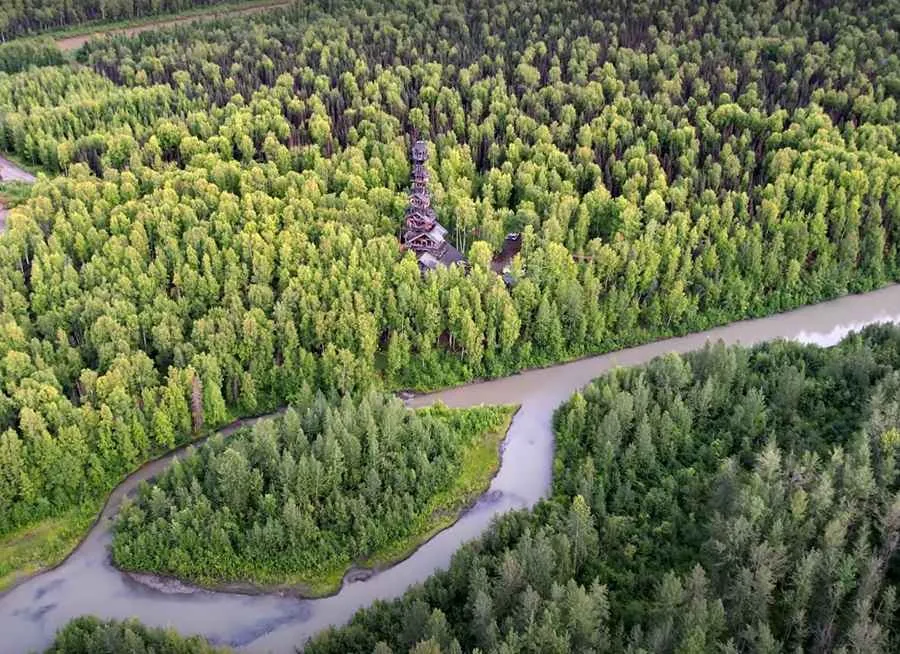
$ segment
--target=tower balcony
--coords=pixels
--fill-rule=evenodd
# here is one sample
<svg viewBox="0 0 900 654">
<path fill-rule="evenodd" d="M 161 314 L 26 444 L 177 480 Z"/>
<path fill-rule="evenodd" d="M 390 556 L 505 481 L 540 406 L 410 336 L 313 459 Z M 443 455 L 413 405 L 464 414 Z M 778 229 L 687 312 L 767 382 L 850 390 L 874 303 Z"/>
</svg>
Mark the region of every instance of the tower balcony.
<svg viewBox="0 0 900 654">
<path fill-rule="evenodd" d="M 409 199 L 409 203 L 411 207 L 417 210 L 423 211 L 427 210 L 430 206 L 430 199 L 427 195 L 423 196 L 415 194 L 412 194 Z"/>
<path fill-rule="evenodd" d="M 430 231 L 435 227 L 436 223 L 435 219 L 425 214 L 414 213 L 407 216 L 406 223 L 408 230 L 413 231 L 422 231 L 426 232 Z"/>
</svg>

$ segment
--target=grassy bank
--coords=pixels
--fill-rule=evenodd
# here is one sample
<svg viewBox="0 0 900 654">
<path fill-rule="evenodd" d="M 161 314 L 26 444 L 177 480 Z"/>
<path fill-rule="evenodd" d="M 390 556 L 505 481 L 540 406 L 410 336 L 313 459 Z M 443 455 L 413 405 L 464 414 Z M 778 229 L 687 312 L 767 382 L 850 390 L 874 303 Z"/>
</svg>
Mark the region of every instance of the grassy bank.
<svg viewBox="0 0 900 654">
<path fill-rule="evenodd" d="M 377 569 L 391 565 L 410 556 L 419 546 L 439 532 L 453 524 L 464 510 L 471 506 L 488 488 L 500 465 L 500 446 L 505 438 L 514 415 L 519 406 L 505 407 L 506 415 L 501 426 L 473 443 L 464 453 L 462 468 L 452 487 L 434 497 L 422 512 L 411 536 L 378 553 L 361 563 L 363 567 Z"/>
<path fill-rule="evenodd" d="M 7 208 L 12 208 L 17 206 L 28 199 L 31 194 L 31 184 L 23 182 L 13 181 L 0 181 L 0 205 Z"/>
<path fill-rule="evenodd" d="M 66 558 L 75 548 L 96 519 L 102 505 L 101 503 L 86 503 L 62 516 L 42 521 L 0 539 L 0 592 L 6 591 L 22 579 L 42 570 L 56 566 Z"/>
</svg>

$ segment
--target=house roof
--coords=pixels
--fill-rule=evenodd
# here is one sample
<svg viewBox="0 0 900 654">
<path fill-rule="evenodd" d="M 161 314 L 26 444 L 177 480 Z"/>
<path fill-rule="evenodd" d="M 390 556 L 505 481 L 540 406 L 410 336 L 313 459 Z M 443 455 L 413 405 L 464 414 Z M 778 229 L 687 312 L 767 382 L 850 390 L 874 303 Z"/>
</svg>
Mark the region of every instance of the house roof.
<svg viewBox="0 0 900 654">
<path fill-rule="evenodd" d="M 442 226 L 441 224 L 436 222 L 433 227 L 427 234 L 436 240 L 444 240 L 447 233 L 447 229 Z"/>
<path fill-rule="evenodd" d="M 448 243 L 440 258 L 440 261 L 443 265 L 448 266 L 455 264 L 464 263 L 466 260 L 462 253 L 453 246 Z"/>
</svg>

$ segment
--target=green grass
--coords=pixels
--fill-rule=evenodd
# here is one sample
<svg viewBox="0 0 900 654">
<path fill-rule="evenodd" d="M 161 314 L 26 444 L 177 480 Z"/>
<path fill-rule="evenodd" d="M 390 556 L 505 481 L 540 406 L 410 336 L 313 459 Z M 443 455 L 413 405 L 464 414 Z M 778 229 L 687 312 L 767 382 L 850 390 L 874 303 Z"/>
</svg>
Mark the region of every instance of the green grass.
<svg viewBox="0 0 900 654">
<path fill-rule="evenodd" d="M 8 590 L 18 581 L 30 576 L 36 572 L 58 565 L 73 551 L 96 519 L 101 507 L 101 503 L 87 503 L 59 517 L 44 520 L 0 539 L 0 592 Z"/>
</svg>

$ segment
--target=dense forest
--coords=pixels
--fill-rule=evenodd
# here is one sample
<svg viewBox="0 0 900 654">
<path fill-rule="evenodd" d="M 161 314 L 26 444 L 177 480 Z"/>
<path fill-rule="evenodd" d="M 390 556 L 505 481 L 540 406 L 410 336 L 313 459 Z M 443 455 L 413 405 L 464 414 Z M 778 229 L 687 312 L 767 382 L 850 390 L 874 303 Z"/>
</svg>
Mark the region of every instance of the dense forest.
<svg viewBox="0 0 900 654">
<path fill-rule="evenodd" d="M 82 67 L 44 67 L 0 76 L 0 147 L 62 176 L 36 185 L 34 198 L 10 213 L 0 255 L 0 534 L 96 499 L 151 453 L 185 441 L 198 431 L 185 409 L 196 384 L 202 389 L 205 429 L 287 403 L 303 384 L 348 394 L 376 387 L 434 387 L 574 357 L 879 286 L 897 277 L 899 213 L 897 3 L 767 4 L 749 13 L 738 2 L 578 3 L 561 0 L 537 8 L 481 2 L 383 5 L 362 0 L 330 3 L 332 14 L 312 3 L 279 12 L 96 41 L 79 52 Z M 412 132 L 430 139 L 433 201 L 456 243 L 469 253 L 472 271 L 443 270 L 424 278 L 396 243 L 409 175 L 408 150 Z M 492 256 L 508 231 L 522 231 L 523 251 L 510 265 L 511 289 L 489 270 Z"/>
<path fill-rule="evenodd" d="M 356 402 L 348 399 L 332 407 L 322 395 L 305 394 L 280 419 L 259 421 L 249 432 L 226 439 L 218 436 L 174 464 L 151 485 L 143 484 L 134 502 L 123 507 L 117 520 L 112 550 L 115 562 L 124 568 L 166 573 L 201 582 L 246 582 L 304 586 L 307 593 L 334 589 L 351 563 L 409 553 L 396 545 L 413 545 L 482 493 L 498 465 L 500 445 L 511 411 L 497 408 L 447 409 L 440 406 L 411 412 L 399 400 L 371 394 Z"/>
<path fill-rule="evenodd" d="M 58 633 L 53 645 L 47 650 L 47 654 L 149 654 L 224 654 L 230 650 L 212 647 L 202 639 L 198 637 L 185 638 L 172 631 L 148 628 L 133 620 L 123 621 L 101 621 L 92 617 L 81 617 L 72 621 Z"/>
<path fill-rule="evenodd" d="M 502 516 L 481 539 L 459 550 L 450 566 L 398 600 L 360 611 L 347 627 L 322 634 L 305 648 L 306 654 L 416 652 L 630 652 L 895 652 L 900 644 L 897 620 L 897 553 L 900 532 L 900 328 L 876 326 L 830 349 L 779 342 L 747 350 L 714 345 L 686 356 L 669 355 L 637 368 L 617 370 L 599 379 L 556 412 L 557 448 L 553 497 L 532 511 Z"/>
<path fill-rule="evenodd" d="M 14 37 L 77 26 L 89 21 L 106 22 L 125 21 L 205 7 L 211 8 L 221 4 L 236 4 L 240 0 L 5 0 L 0 8 L 0 41 L 5 41 Z"/>
<path fill-rule="evenodd" d="M 899 6 L 896 0 L 859 4 L 846 0 L 786 3 L 700 0 L 518 3 L 321 0 L 274 12 L 90 42 L 78 54 L 79 63 L 21 69 L 16 49 L 0 50 L 0 148 L 56 177 L 38 181 L 32 198 L 11 212 L 0 248 L 0 539 L 38 521 L 96 505 L 112 487 L 144 460 L 240 416 L 259 414 L 295 401 L 305 386 L 356 397 L 372 388 L 435 387 L 567 359 L 876 287 L 900 276 Z M 414 258 L 398 248 L 413 135 L 429 139 L 433 204 L 473 266 L 421 276 Z M 509 286 L 490 268 L 507 232 L 522 232 L 522 252 L 509 263 Z M 58 64 L 46 45 L 34 45 L 38 64 Z"/>
<path fill-rule="evenodd" d="M 501 516 L 481 538 L 461 548 L 449 567 L 394 602 L 380 602 L 358 613 L 347 627 L 329 630 L 305 645 L 305 654 L 396 653 L 628 652 L 758 652 L 819 651 L 882 653 L 898 651 L 897 554 L 900 537 L 900 327 L 877 326 L 852 335 L 831 350 L 779 341 L 749 349 L 716 344 L 686 356 L 668 355 L 636 368 L 616 370 L 595 381 L 558 410 L 555 419 L 557 446 L 553 495 L 530 512 L 521 511 Z M 108 643 L 122 643 L 121 627 L 82 619 L 62 631 L 56 643 L 78 643 L 77 634 L 113 630 Z M 204 643 L 196 643 L 185 652 L 203 652 Z M 98 651 L 74 646 L 69 652 Z"/>
</svg>

